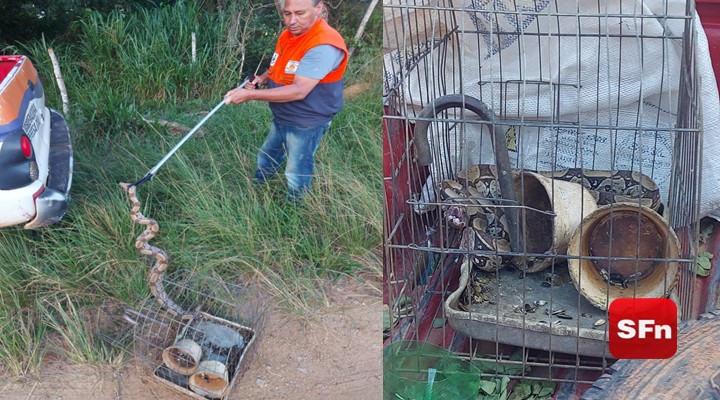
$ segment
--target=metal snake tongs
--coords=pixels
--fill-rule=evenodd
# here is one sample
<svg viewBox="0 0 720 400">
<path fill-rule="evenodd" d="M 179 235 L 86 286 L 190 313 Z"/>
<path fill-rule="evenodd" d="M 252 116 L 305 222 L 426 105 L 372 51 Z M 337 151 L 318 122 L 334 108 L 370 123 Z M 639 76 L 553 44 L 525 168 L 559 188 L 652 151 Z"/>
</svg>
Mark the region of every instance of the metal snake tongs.
<svg viewBox="0 0 720 400">
<path fill-rule="evenodd" d="M 225 104 L 224 98 L 206 115 L 144 176 L 133 183 L 120 183 L 121 188 L 128 193 L 132 206 L 130 214 L 132 221 L 147 227 L 136 239 L 135 246 L 141 254 L 155 257 L 156 261 L 148 277 L 148 281 L 152 293 L 163 307 L 173 314 L 187 317 L 187 311 L 171 300 L 165 291 L 162 278 L 168 264 L 168 256 L 165 251 L 147 243 L 156 236 L 159 231 L 159 225 L 156 220 L 144 216 L 140 211 L 140 203 L 136 195 L 136 190 L 138 186 L 152 179 L 155 174 L 161 167 L 209 118 Z M 244 87 L 253 77 L 249 76 L 237 87 Z"/>
</svg>

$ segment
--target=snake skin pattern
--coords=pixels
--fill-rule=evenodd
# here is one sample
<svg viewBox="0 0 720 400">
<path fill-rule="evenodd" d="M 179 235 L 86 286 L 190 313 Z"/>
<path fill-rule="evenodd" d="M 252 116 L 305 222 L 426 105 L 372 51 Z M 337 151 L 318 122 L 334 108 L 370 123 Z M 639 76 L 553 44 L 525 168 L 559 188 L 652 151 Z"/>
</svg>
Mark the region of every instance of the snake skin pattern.
<svg viewBox="0 0 720 400">
<path fill-rule="evenodd" d="M 159 225 L 156 220 L 144 216 L 140 211 L 141 206 L 136 194 L 136 186 L 131 186 L 127 183 L 120 183 L 121 188 L 128 193 L 132 206 L 130 213 L 131 220 L 135 223 L 146 226 L 146 228 L 136 239 L 135 246 L 141 254 L 154 257 L 155 262 L 148 276 L 148 281 L 152 294 L 164 308 L 174 315 L 184 318 L 189 317 L 186 310 L 169 298 L 164 288 L 163 279 L 163 275 L 168 265 L 169 256 L 164 250 L 149 244 L 149 241 L 156 237 L 160 229 Z"/>
<path fill-rule="evenodd" d="M 626 170 L 613 171 L 583 170 L 579 168 L 571 168 L 569 169 L 538 173 L 547 177 L 581 184 L 591 192 L 599 206 L 620 202 L 634 202 L 650 208 L 657 212 L 661 205 L 661 198 L 658 186 L 651 178 L 638 172 Z"/>
<path fill-rule="evenodd" d="M 511 256 L 497 254 L 511 252 L 507 221 L 500 203 L 502 198 L 494 165 L 477 164 L 459 172 L 454 180 L 445 180 L 440 184 L 439 197 L 444 204 L 442 208 L 447 225 L 462 230 L 460 248 L 470 251 L 471 262 L 474 267 L 483 271 L 494 271 L 505 266 L 513 260 Z M 598 205 L 602 205 L 626 201 L 637 202 L 658 212 L 661 205 L 660 189 L 650 178 L 637 172 L 624 170 L 612 171 L 583 170 L 578 167 L 569 169 L 538 173 L 547 177 L 581 184 L 591 192 Z M 529 256 L 527 262 L 533 262 Z"/>
<path fill-rule="evenodd" d="M 483 254 L 474 253 L 470 255 L 472 264 L 477 268 L 486 271 L 493 271 L 502 267 L 511 261 L 511 257 L 506 255 L 491 254 L 490 252 L 511 252 L 509 233 L 507 229 L 507 219 L 500 202 L 501 198 L 500 187 L 496 177 L 494 166 L 484 165 L 475 165 L 458 173 L 455 180 L 446 180 L 441 183 L 440 201 L 453 204 L 447 206 L 445 210 L 445 218 L 449 225 L 458 229 L 462 229 L 461 249 L 474 250 L 484 250 Z"/>
</svg>

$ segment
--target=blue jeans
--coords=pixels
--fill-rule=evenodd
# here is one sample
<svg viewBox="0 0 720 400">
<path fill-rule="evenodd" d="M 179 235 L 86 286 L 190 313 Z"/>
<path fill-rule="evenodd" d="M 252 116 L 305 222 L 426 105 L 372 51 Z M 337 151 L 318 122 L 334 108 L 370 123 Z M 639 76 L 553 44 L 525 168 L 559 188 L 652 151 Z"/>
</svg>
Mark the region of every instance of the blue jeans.
<svg viewBox="0 0 720 400">
<path fill-rule="evenodd" d="M 311 128 L 300 128 L 284 125 L 273 121 L 269 132 L 263 144 L 258 153 L 257 162 L 258 167 L 255 173 L 255 181 L 261 184 L 271 179 L 279 169 L 282 163 L 286 161 L 285 173 L 288 187 L 288 200 L 297 201 L 309 190 L 314 171 L 314 155 L 324 134 L 329 127 L 330 122 Z"/>
</svg>

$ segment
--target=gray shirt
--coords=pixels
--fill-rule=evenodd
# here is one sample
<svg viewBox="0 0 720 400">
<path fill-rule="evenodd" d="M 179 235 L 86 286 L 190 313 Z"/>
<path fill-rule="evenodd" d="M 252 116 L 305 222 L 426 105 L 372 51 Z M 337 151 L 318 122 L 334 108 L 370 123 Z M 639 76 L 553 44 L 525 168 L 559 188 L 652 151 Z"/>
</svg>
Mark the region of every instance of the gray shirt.
<svg viewBox="0 0 720 400">
<path fill-rule="evenodd" d="M 344 55 L 343 51 L 331 45 L 319 45 L 307 51 L 300 61 L 296 74 L 308 78 L 320 80 L 324 78 L 328 73 L 334 70 L 339 66 L 343 59 Z"/>
</svg>

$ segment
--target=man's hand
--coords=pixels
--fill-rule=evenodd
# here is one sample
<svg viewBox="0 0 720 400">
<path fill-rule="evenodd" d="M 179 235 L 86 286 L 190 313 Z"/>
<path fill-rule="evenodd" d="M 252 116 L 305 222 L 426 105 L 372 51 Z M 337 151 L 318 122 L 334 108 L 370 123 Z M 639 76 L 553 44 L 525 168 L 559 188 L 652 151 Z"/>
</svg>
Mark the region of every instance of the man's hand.
<svg viewBox="0 0 720 400">
<path fill-rule="evenodd" d="M 261 75 L 257 76 L 254 76 L 252 80 L 245 85 L 245 89 L 247 89 L 251 90 L 256 89 L 257 86 L 261 85 L 265 85 L 267 82 L 267 75 L 268 75 L 267 71 Z"/>
<path fill-rule="evenodd" d="M 238 104 L 251 100 L 265 101 L 270 102 L 287 102 L 299 100 L 303 100 L 312 89 L 318 84 L 319 80 L 300 76 L 296 76 L 292 84 L 276 87 L 271 89 L 255 90 L 249 89 L 250 82 L 243 88 L 236 88 L 226 93 L 225 98 L 225 104 L 233 103 Z M 262 83 L 267 81 L 267 74 L 262 75 L 254 78 L 252 82 Z"/>
<path fill-rule="evenodd" d="M 238 104 L 245 102 L 252 99 L 253 91 L 248 89 L 240 88 L 236 88 L 231 90 L 226 93 L 224 97 L 226 105 L 231 103 Z"/>
</svg>

